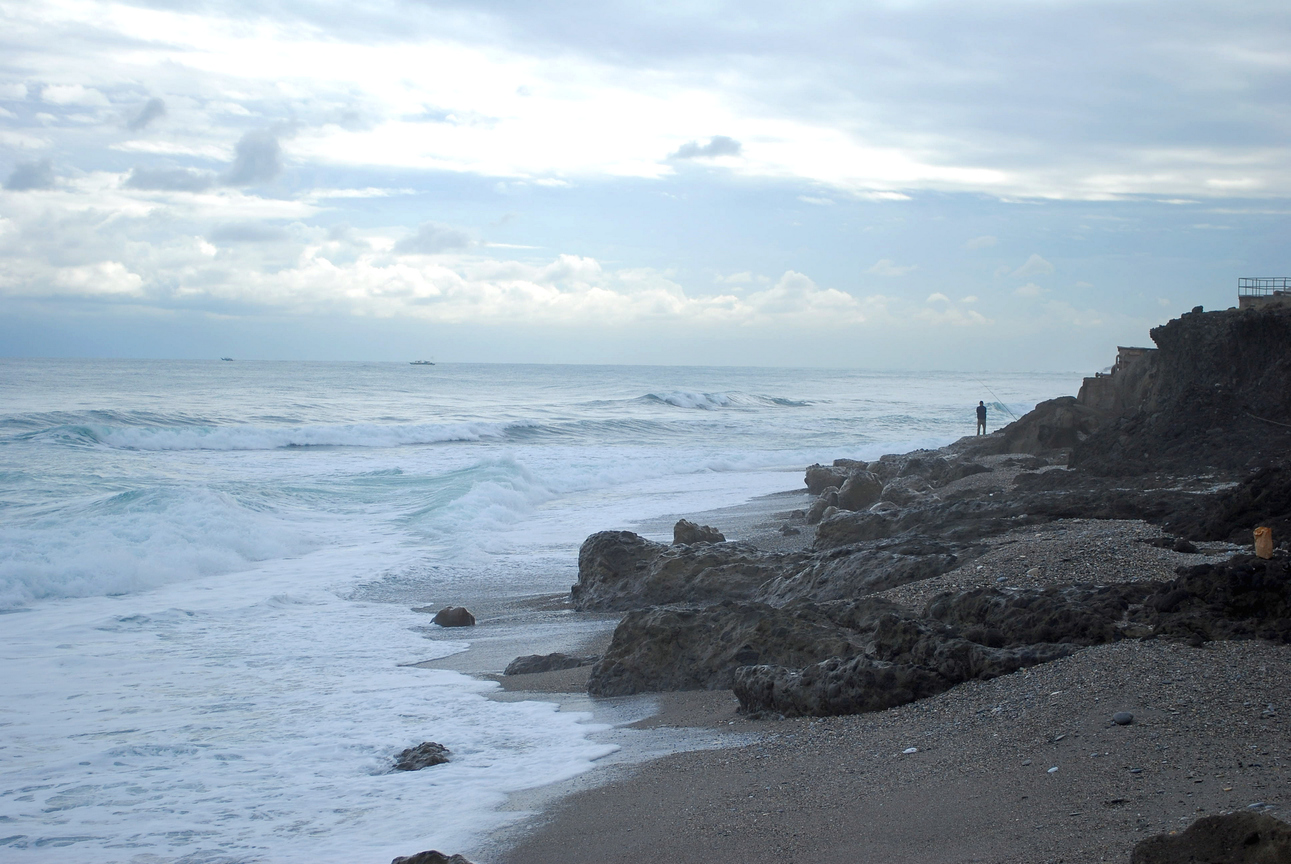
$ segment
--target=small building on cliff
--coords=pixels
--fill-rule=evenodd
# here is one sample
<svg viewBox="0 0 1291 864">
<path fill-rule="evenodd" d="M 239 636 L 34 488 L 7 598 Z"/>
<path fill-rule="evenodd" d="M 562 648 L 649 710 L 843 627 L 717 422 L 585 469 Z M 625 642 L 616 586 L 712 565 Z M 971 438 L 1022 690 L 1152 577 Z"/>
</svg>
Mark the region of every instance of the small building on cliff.
<svg viewBox="0 0 1291 864">
<path fill-rule="evenodd" d="M 1291 306 L 1291 277 L 1241 277 L 1239 281 L 1239 309 L 1259 309 L 1271 306 Z"/>
</svg>

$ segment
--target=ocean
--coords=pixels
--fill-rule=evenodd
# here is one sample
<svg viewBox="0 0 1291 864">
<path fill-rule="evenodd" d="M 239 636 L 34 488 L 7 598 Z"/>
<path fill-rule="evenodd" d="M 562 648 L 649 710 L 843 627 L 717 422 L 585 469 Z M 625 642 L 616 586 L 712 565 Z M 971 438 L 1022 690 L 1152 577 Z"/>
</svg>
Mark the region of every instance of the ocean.
<svg viewBox="0 0 1291 864">
<path fill-rule="evenodd" d="M 566 591 L 576 578 L 578 546 L 589 533 L 718 509 L 801 486 L 806 464 L 938 446 L 973 432 L 977 400 L 987 401 L 992 429 L 1041 400 L 1075 392 L 1080 374 L 877 373 L 848 370 L 527 365 L 177 361 L 0 360 L 0 858 L 15 862 L 63 861 L 71 856 L 131 864 L 380 861 L 430 848 L 467 853 L 518 815 L 502 808 L 509 795 L 579 776 L 613 751 L 592 714 L 553 702 L 490 700 L 496 685 L 455 671 L 410 665 L 453 656 L 490 631 L 437 629 L 413 606 L 481 605 Z M 421 772 L 389 772 L 394 754 L 427 739 L 449 746 L 453 761 Z M 590 625 L 567 614 L 511 622 L 534 630 L 534 646 Z"/>
</svg>

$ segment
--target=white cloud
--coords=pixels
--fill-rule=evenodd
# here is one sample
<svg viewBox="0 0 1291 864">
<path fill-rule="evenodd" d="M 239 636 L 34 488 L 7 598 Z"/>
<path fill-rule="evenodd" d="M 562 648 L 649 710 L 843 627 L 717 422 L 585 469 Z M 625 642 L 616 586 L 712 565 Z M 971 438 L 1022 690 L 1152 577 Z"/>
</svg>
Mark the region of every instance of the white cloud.
<svg viewBox="0 0 1291 864">
<path fill-rule="evenodd" d="M 892 259 L 881 259 L 870 268 L 866 272 L 876 275 L 888 277 L 899 277 L 918 269 L 917 265 L 897 265 Z"/>
<path fill-rule="evenodd" d="M 1010 274 L 1015 278 L 1028 278 L 1040 275 L 1053 274 L 1054 266 L 1048 261 L 1039 255 L 1033 253 L 1023 264 Z"/>
<path fill-rule="evenodd" d="M 829 198 L 803 195 L 798 195 L 797 200 L 810 204 L 818 206 L 832 206 L 836 202 Z"/>
<path fill-rule="evenodd" d="M 10 100 L 24 100 L 27 96 L 27 86 L 21 83 L 4 83 L 0 85 L 0 98 Z"/>
<path fill-rule="evenodd" d="M 951 302 L 949 297 L 943 293 L 935 292 L 929 296 L 925 302 L 930 303 L 938 302 L 945 303 L 949 303 Z"/>
<path fill-rule="evenodd" d="M 1021 297 L 1037 297 L 1045 293 L 1045 289 L 1033 282 L 1028 282 L 1015 290 L 1014 294 Z"/>
<path fill-rule="evenodd" d="M 94 88 L 88 88 L 79 84 L 70 85 L 47 85 L 41 89 L 41 97 L 43 101 L 60 106 L 73 105 L 92 107 L 108 107 L 110 103 L 106 96 L 100 91 Z"/>
<path fill-rule="evenodd" d="M 983 235 L 971 239 L 965 242 L 962 248 L 969 250 L 973 250 L 995 246 L 998 241 L 996 237 L 988 235 Z"/>
</svg>

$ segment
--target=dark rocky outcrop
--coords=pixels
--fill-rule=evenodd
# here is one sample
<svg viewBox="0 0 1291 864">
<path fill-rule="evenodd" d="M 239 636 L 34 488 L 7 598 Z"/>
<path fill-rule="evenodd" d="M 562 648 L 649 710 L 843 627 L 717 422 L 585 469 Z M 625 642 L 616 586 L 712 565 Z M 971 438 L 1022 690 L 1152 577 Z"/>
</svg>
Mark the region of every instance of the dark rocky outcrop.
<svg viewBox="0 0 1291 864">
<path fill-rule="evenodd" d="M 689 544 L 702 542 L 707 543 L 720 543 L 725 542 L 726 538 L 720 531 L 710 526 L 702 526 L 685 519 L 681 519 L 674 525 L 674 545 Z"/>
<path fill-rule="evenodd" d="M 598 657 L 579 657 L 557 652 L 545 655 L 526 655 L 515 658 L 505 669 L 503 674 L 507 676 L 530 674 L 576 668 L 595 663 Z"/>
<path fill-rule="evenodd" d="M 726 599 L 751 599 L 762 584 L 785 570 L 800 565 L 805 556 L 795 553 L 768 553 L 742 543 L 702 544 L 671 546 L 647 540 L 631 532 L 611 531 L 591 535 L 580 547 L 578 583 L 571 588 L 572 603 L 578 610 L 619 611 L 657 604 L 715 602 Z"/>
<path fill-rule="evenodd" d="M 1099 475 L 1116 476 L 1154 471 L 1195 472 L 1206 468 L 1239 469 L 1261 465 L 1273 454 L 1285 452 L 1291 444 L 1291 308 L 1270 308 L 1186 314 L 1150 331 L 1158 350 L 1134 365 L 1135 374 L 1114 382 L 1116 409 L 1095 434 L 1074 446 L 1070 464 Z"/>
<path fill-rule="evenodd" d="M 469 860 L 459 854 L 448 856 L 436 850 L 428 850 L 409 856 L 394 857 L 392 864 L 472 864 Z"/>
<path fill-rule="evenodd" d="M 592 667 L 588 690 L 592 695 L 615 696 L 648 691 L 730 689 L 737 667 L 766 662 L 803 666 L 834 656 L 849 656 L 863 649 L 850 632 L 813 607 L 782 609 L 759 603 L 728 602 L 706 607 L 657 607 L 631 612 L 619 623 L 604 657 Z"/>
<path fill-rule="evenodd" d="M 474 626 L 476 622 L 475 616 L 464 607 L 449 606 L 439 610 L 435 615 L 431 622 L 442 627 L 457 627 Z"/>
<path fill-rule="evenodd" d="M 1131 856 L 1131 864 L 1284 864 L 1291 861 L 1291 825 L 1266 814 L 1247 811 L 1200 818 L 1180 834 L 1163 834 L 1148 838 L 1135 845 Z"/>
<path fill-rule="evenodd" d="M 451 751 L 436 742 L 424 742 L 415 747 L 406 749 L 397 756 L 393 770 L 404 771 L 414 771 L 448 762 Z"/>
</svg>

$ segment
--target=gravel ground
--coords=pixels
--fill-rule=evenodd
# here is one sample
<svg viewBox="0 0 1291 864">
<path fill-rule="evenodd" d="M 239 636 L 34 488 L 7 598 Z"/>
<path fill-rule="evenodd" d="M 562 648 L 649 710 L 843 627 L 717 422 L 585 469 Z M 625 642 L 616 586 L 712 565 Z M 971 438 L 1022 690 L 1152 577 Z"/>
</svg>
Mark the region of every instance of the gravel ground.
<svg viewBox="0 0 1291 864">
<path fill-rule="evenodd" d="M 1099 646 L 1060 661 L 990 681 L 965 684 L 937 697 L 876 714 L 837 718 L 770 721 L 725 720 L 728 728 L 765 733 L 759 743 L 736 749 L 681 754 L 648 763 L 627 780 L 573 796 L 500 861 L 530 864 L 596 862 L 908 862 L 1020 864 L 1127 861 L 1133 844 L 1146 836 L 1183 827 L 1198 816 L 1256 806 L 1284 819 L 1289 798 L 1291 648 L 1257 642 L 1215 643 L 1200 649 L 1158 640 Z M 1126 727 L 1110 722 L 1116 711 L 1131 711 L 1136 719 Z"/>
<path fill-rule="evenodd" d="M 1137 520 L 1095 520 L 1071 519 L 1003 534 L 983 541 L 988 550 L 980 557 L 939 577 L 897 587 L 877 595 L 917 609 L 938 592 L 981 587 L 1041 588 L 1057 585 L 1174 579 L 1176 566 L 1219 562 L 1240 549 L 1228 543 L 1197 543 L 1200 554 L 1179 553 L 1142 542 L 1164 536 L 1160 528 Z"/>
<path fill-rule="evenodd" d="M 644 729 L 697 727 L 758 737 L 754 745 L 676 754 L 633 767 L 604 785 L 590 784 L 541 815 L 507 848 L 478 857 L 478 864 L 584 864 L 661 861 L 673 864 L 882 862 L 886 864 L 1072 864 L 1128 861 L 1133 844 L 1150 835 L 1182 828 L 1200 816 L 1252 807 L 1291 819 L 1291 647 L 1251 641 L 1212 643 L 1197 649 L 1171 640 L 1099 645 L 1062 660 L 985 682 L 969 682 L 939 696 L 883 712 L 852 717 L 755 721 L 742 717 L 730 692 L 659 694 L 659 714 L 633 726 Z M 939 591 L 985 586 L 1011 588 L 1175 578 L 1175 567 L 1222 560 L 1239 548 L 1222 543 L 1198 544 L 1200 554 L 1179 553 L 1140 542 L 1162 536 L 1161 529 L 1138 521 L 1064 520 L 983 540 L 985 554 L 940 577 L 888 590 L 882 595 L 916 609 Z M 811 530 L 789 537 L 779 534 L 784 505 L 798 504 L 802 493 L 784 493 L 741 515 L 737 507 L 717 514 L 728 537 L 768 548 L 809 543 Z M 508 682 L 507 689 L 567 691 L 583 687 L 588 669 Z M 958 481 L 976 490 L 1007 489 L 1018 469 L 1004 467 Z M 1135 715 L 1131 725 L 1115 725 L 1110 717 L 1121 710 Z"/>
</svg>

